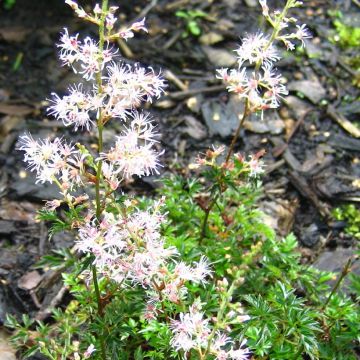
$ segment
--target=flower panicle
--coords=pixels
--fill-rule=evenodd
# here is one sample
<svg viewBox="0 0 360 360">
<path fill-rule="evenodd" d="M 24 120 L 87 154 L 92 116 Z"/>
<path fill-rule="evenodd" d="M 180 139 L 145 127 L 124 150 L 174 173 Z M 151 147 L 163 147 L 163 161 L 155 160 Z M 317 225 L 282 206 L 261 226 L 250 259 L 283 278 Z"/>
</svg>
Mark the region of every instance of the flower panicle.
<svg viewBox="0 0 360 360">
<path fill-rule="evenodd" d="M 262 10 L 263 15 L 268 21 L 273 28 L 273 34 L 269 36 L 261 32 L 246 35 L 242 40 L 241 46 L 235 52 L 237 53 L 238 69 L 229 69 L 226 68 L 218 69 L 216 77 L 222 80 L 227 86 L 227 90 L 236 94 L 241 98 L 247 101 L 250 112 L 262 112 L 265 110 L 279 108 L 282 98 L 289 93 L 282 81 L 281 74 L 276 71 L 274 64 L 281 59 L 278 50 L 275 46 L 275 41 L 281 42 L 285 45 L 286 49 L 291 51 L 295 49 L 295 45 L 294 41 L 300 41 L 300 46 L 304 48 L 306 40 L 312 37 L 305 24 L 293 26 L 298 21 L 292 17 L 286 17 L 286 11 L 282 12 L 276 11 L 271 15 L 266 0 L 259 0 Z M 300 1 L 289 1 L 287 7 L 288 9 L 302 5 Z M 294 27 L 294 31 L 290 33 L 282 33 L 285 28 L 287 29 L 291 25 Z M 249 66 L 255 66 L 254 70 L 250 69 Z"/>
</svg>

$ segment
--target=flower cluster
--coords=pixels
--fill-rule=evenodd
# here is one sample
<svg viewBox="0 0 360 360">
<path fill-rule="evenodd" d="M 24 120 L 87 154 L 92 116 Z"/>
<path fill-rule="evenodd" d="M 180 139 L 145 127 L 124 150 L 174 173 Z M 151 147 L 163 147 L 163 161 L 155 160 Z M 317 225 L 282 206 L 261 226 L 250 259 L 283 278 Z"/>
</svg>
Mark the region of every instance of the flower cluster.
<svg viewBox="0 0 360 360">
<path fill-rule="evenodd" d="M 286 46 L 288 50 L 292 50 L 296 47 L 290 40 L 297 40 L 301 41 L 301 45 L 304 46 L 304 40 L 311 37 L 311 36 L 305 25 L 296 25 L 296 31 L 287 35 L 280 32 L 291 23 L 295 23 L 297 19 L 284 17 L 284 13 L 276 12 L 271 16 L 267 5 L 266 0 L 259 0 L 262 7 L 264 16 L 274 29 L 272 36 L 268 36 L 262 33 L 250 34 L 242 39 L 242 44 L 236 51 L 238 58 L 238 69 L 233 69 L 223 68 L 217 70 L 217 78 L 222 79 L 227 85 L 228 91 L 238 94 L 240 98 L 246 99 L 248 106 L 250 112 L 262 111 L 271 108 L 275 108 L 279 107 L 282 96 L 288 94 L 287 89 L 281 81 L 281 75 L 276 72 L 274 68 L 274 63 L 280 59 L 278 52 L 274 45 L 275 40 L 282 41 Z M 301 5 L 299 1 L 292 1 L 288 6 L 289 8 Z M 251 71 L 246 66 L 247 64 L 255 66 L 255 70 Z"/>
<path fill-rule="evenodd" d="M 204 157 L 199 156 L 196 160 L 196 164 L 191 164 L 190 168 L 195 169 L 203 166 L 216 167 L 220 164 L 220 166 L 224 167 L 229 170 L 233 170 L 235 166 L 234 161 L 231 159 L 227 162 L 219 162 L 219 158 L 223 154 L 225 150 L 225 146 L 216 147 L 214 145 L 211 151 L 210 149 L 206 152 Z M 246 160 L 246 157 L 238 153 L 234 154 L 234 158 L 242 164 L 242 170 L 248 173 L 249 177 L 254 178 L 264 173 L 264 167 L 265 165 L 261 158 L 264 155 L 265 151 L 260 151 L 254 154 L 249 155 L 249 160 Z"/>
<path fill-rule="evenodd" d="M 63 140 L 59 138 L 55 138 L 54 140 L 46 139 L 34 140 L 30 134 L 24 134 L 20 139 L 19 149 L 24 151 L 24 161 L 28 163 L 28 167 L 31 171 L 36 172 L 36 183 L 41 183 L 59 181 L 61 184 L 61 189 L 64 191 L 71 189 L 75 186 L 82 184 L 82 176 L 84 172 L 84 162 L 86 157 L 80 154 L 72 145 L 68 144 Z"/>
<path fill-rule="evenodd" d="M 107 161 L 104 165 L 103 173 L 111 188 L 116 189 L 116 175 L 120 174 L 123 177 L 128 178 L 134 175 L 140 176 L 147 175 L 154 173 L 158 173 L 158 169 L 161 165 L 158 160 L 159 153 L 153 148 L 156 141 L 154 138 L 157 134 L 154 130 L 150 117 L 146 114 L 142 114 L 134 111 L 131 115 L 132 119 L 129 127 L 125 129 L 121 135 L 116 137 L 116 142 L 114 147 L 107 153 L 100 153 L 101 158 Z"/>
<path fill-rule="evenodd" d="M 177 351 L 182 350 L 186 353 L 193 349 L 195 349 L 200 352 L 207 352 L 214 356 L 218 360 L 224 360 L 228 359 L 239 360 L 245 360 L 249 358 L 251 352 L 246 348 L 244 348 L 246 341 L 242 341 L 240 345 L 237 349 L 233 348 L 233 340 L 224 333 L 220 331 L 215 331 L 208 318 L 207 320 L 201 308 L 201 304 L 198 299 L 190 307 L 188 313 L 180 313 L 179 319 L 171 321 L 171 327 L 173 334 L 171 342 L 172 347 Z M 248 318 L 243 319 L 247 320 Z"/>
<path fill-rule="evenodd" d="M 146 318 L 155 317 L 156 304 L 161 300 L 166 299 L 174 303 L 178 303 L 183 298 L 187 291 L 185 284 L 188 280 L 194 283 L 205 283 L 211 274 L 207 260 L 203 257 L 196 263 L 190 265 L 174 260 L 179 255 L 175 247 L 166 247 L 160 233 L 160 225 L 164 221 L 164 217 L 160 212 L 161 201 L 153 209 L 145 211 L 136 210 L 129 214 L 131 205 L 124 209 L 126 216 L 115 215 L 110 213 L 105 213 L 102 221 L 98 226 L 95 220 L 82 226 L 79 230 L 79 238 L 76 244 L 77 250 L 86 253 L 95 254 L 94 263 L 101 274 L 119 283 L 127 281 L 133 284 L 139 284 L 148 291 L 149 303 L 155 306 L 150 317 L 148 307 Z"/>
<path fill-rule="evenodd" d="M 85 92 L 82 85 L 69 87 L 69 94 L 61 97 L 54 93 L 53 95 L 52 104 L 48 109 L 49 114 L 53 115 L 59 120 L 63 122 L 65 126 L 74 126 L 74 129 L 83 128 L 90 130 L 99 111 L 101 108 L 105 123 L 112 118 L 120 118 L 125 121 L 134 109 L 140 106 L 142 101 L 151 102 L 154 97 L 159 98 L 163 91 L 165 85 L 163 79 L 150 68 L 149 70 L 136 65 L 134 69 L 127 65 L 112 63 L 107 68 L 107 74 L 104 78 L 103 92 L 99 94 L 94 84 L 91 92 Z"/>
<path fill-rule="evenodd" d="M 75 63 L 80 61 L 80 68 L 79 73 L 81 73 L 86 80 L 90 80 L 94 79 L 94 75 L 103 69 L 106 63 L 111 61 L 116 53 L 113 49 L 108 46 L 105 50 L 99 50 L 98 43 L 89 37 L 87 37 L 82 41 L 78 40 L 78 34 L 74 36 L 70 36 L 67 29 L 65 28 L 63 33 L 60 38 L 60 42 L 58 45 L 60 52 L 59 56 L 64 66 L 72 66 L 72 67 L 76 73 Z"/>
</svg>

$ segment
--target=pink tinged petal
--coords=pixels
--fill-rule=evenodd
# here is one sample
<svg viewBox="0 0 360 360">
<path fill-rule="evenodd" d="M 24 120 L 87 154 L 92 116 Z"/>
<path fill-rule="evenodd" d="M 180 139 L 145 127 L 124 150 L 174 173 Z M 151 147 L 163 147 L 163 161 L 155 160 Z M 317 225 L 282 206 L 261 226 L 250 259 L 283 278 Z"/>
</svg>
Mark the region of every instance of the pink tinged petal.
<svg viewBox="0 0 360 360">
<path fill-rule="evenodd" d="M 135 31 L 139 31 L 142 30 L 146 32 L 148 32 L 147 28 L 145 26 L 145 20 L 147 19 L 143 18 L 141 21 L 136 22 L 132 24 L 131 29 Z"/>
</svg>

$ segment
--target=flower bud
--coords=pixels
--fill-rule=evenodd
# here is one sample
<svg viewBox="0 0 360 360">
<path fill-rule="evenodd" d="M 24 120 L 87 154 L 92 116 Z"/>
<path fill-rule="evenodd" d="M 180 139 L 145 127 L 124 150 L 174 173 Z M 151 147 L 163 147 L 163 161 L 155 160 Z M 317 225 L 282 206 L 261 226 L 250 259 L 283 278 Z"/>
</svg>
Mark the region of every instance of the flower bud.
<svg viewBox="0 0 360 360">
<path fill-rule="evenodd" d="M 99 15 L 103 12 L 102 11 L 99 5 L 100 4 L 96 4 L 93 10 L 94 14 Z"/>
</svg>

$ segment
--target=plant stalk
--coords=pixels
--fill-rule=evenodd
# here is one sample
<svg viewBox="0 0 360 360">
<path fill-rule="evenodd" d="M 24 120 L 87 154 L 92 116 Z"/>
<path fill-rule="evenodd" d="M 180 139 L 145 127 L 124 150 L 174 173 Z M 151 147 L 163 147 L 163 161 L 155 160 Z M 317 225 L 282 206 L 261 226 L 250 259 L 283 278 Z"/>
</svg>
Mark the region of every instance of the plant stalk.
<svg viewBox="0 0 360 360">
<path fill-rule="evenodd" d="M 353 260 L 352 258 L 349 258 L 347 262 L 343 268 L 341 273 L 331 292 L 323 305 L 321 309 L 323 311 L 325 310 L 332 297 L 337 290 L 344 279 L 347 275 L 347 274 L 351 272 L 351 267 Z"/>
<path fill-rule="evenodd" d="M 246 99 L 244 111 L 243 115 L 240 121 L 237 129 L 232 139 L 227 155 L 225 160 L 225 164 L 227 164 L 229 161 L 231 156 L 236 142 L 240 133 L 241 127 L 242 129 L 243 124 L 250 112 L 250 108 L 248 99 Z"/>
<path fill-rule="evenodd" d="M 232 283 L 228 290 L 223 296 L 218 313 L 217 314 L 216 321 L 213 329 L 209 336 L 208 341 L 208 345 L 203 355 L 203 358 L 206 359 L 206 357 L 209 353 L 212 339 L 213 339 L 216 333 L 216 332 L 221 326 L 226 309 L 229 302 L 235 290 L 237 283 L 236 279 L 239 275 L 240 274 L 236 274 L 235 278 Z"/>
<path fill-rule="evenodd" d="M 104 46 L 104 38 L 105 20 L 106 14 L 108 7 L 108 0 L 102 0 L 102 12 L 99 25 L 99 51 L 100 55 L 99 60 L 99 68 L 101 69 L 103 59 L 102 57 Z M 96 217 L 98 222 L 100 222 L 102 212 L 100 191 L 102 167 L 102 161 L 100 158 L 97 163 L 96 180 L 95 188 L 96 196 L 95 200 L 96 202 Z M 96 267 L 95 265 L 92 265 L 92 270 L 94 286 L 97 302 L 98 308 L 97 310 L 99 317 L 103 318 L 104 315 L 102 301 L 99 286 Z M 98 150 L 99 154 L 103 151 L 103 117 L 102 110 L 100 107 L 97 120 L 98 138 Z M 100 335 L 101 356 L 102 360 L 106 360 L 106 348 L 105 343 L 104 332 L 102 331 Z M 98 89 L 98 94 L 101 95 L 103 91 L 102 84 L 102 71 L 100 70 L 96 75 L 96 81 Z"/>
<path fill-rule="evenodd" d="M 217 193 L 214 197 L 212 201 L 209 205 L 205 210 L 205 214 L 202 226 L 200 238 L 199 243 L 201 244 L 203 238 L 206 236 L 207 224 L 210 213 L 213 207 L 218 199 L 220 195 L 220 193 Z"/>
</svg>

